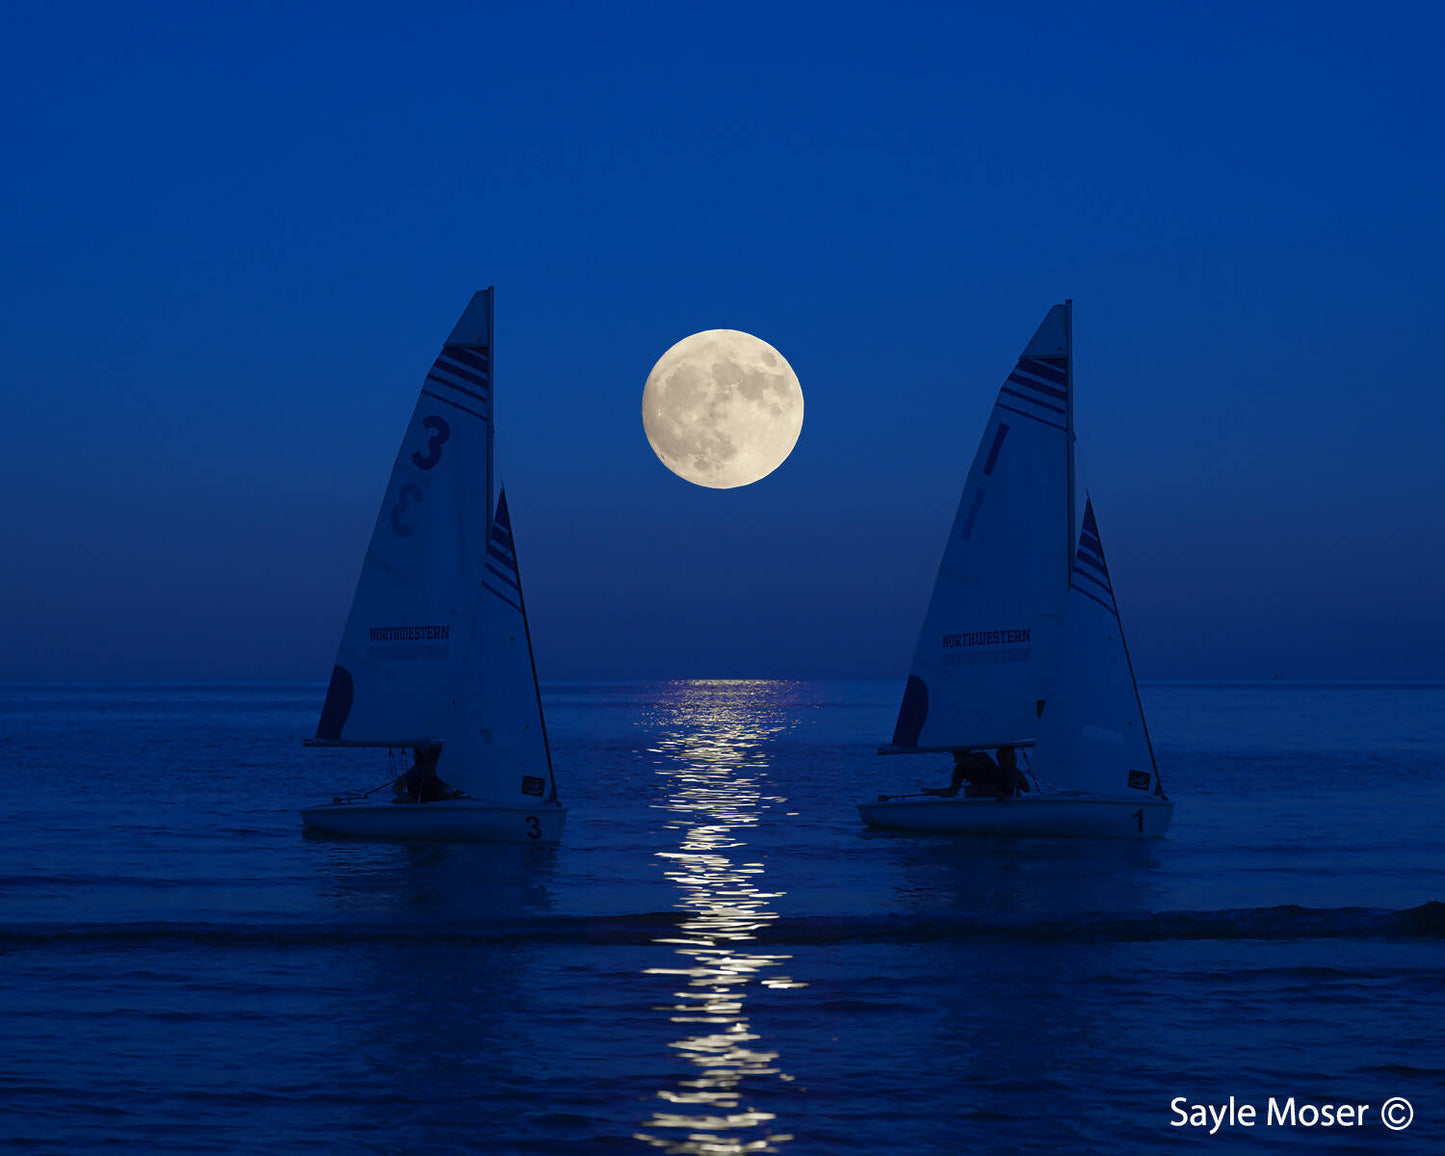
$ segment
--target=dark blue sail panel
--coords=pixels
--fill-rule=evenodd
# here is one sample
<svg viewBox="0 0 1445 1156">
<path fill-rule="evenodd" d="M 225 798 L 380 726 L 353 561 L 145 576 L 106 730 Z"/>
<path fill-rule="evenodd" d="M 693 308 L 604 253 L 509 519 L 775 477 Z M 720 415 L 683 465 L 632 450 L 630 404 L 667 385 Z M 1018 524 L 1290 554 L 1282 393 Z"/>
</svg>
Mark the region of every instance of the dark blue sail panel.
<svg viewBox="0 0 1445 1156">
<path fill-rule="evenodd" d="M 910 674 L 907 681 L 891 744 L 896 747 L 916 747 L 928 712 L 928 690 L 923 678 Z"/>
<path fill-rule="evenodd" d="M 1071 577 L 1071 584 L 1074 589 L 1098 602 L 1117 616 L 1117 609 L 1091 501 L 1086 501 L 1083 523 Z"/>
<path fill-rule="evenodd" d="M 350 713 L 354 698 L 354 683 L 350 672 L 338 664 L 333 670 L 316 732 L 316 739 L 340 741 L 341 732 Z"/>
<path fill-rule="evenodd" d="M 520 612 L 521 591 L 514 542 L 505 493 L 501 492 L 488 546 L 483 584 L 495 595 Z"/>
</svg>

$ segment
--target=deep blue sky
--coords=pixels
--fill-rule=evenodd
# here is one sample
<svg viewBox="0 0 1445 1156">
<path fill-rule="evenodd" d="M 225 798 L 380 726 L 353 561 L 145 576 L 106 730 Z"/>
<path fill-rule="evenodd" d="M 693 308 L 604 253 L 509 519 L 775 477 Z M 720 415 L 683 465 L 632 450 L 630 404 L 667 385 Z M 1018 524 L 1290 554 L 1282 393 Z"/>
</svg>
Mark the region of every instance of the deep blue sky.
<svg viewBox="0 0 1445 1156">
<path fill-rule="evenodd" d="M 1444 269 L 1439 8 L 1422 5 L 1073 4 L 978 8 L 893 5 L 349 6 L 35 5 L 11 9 L 0 45 L 0 242 L 0 476 L 7 512 L 0 566 L 0 678 L 326 676 L 391 460 L 425 369 L 474 288 L 497 284 L 499 440 L 543 677 L 903 675 L 958 494 L 996 387 L 1049 305 L 1074 297 L 1081 448 L 1140 677 L 1445 677 L 1440 269 Z M 712 326 L 748 329 L 783 351 L 803 381 L 807 419 L 791 460 L 755 487 L 713 492 L 676 480 L 653 457 L 640 427 L 640 390 L 654 359 L 683 335 Z"/>
</svg>

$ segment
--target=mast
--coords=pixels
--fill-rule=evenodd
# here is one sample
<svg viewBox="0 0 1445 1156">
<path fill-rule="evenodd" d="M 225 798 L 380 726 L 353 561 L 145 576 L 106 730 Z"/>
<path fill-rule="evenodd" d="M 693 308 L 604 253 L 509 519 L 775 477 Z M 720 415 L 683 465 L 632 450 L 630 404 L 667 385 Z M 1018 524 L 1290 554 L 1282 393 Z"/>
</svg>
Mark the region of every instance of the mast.
<svg viewBox="0 0 1445 1156">
<path fill-rule="evenodd" d="M 486 430 L 486 519 L 483 542 L 490 542 L 495 511 L 493 501 L 494 445 L 495 440 L 496 350 L 494 318 L 495 298 L 495 286 L 487 286 L 487 327 L 490 376 L 492 384 L 491 403 L 488 407 L 488 420 Z"/>
<path fill-rule="evenodd" d="M 1071 581 L 1074 551 L 1077 543 L 1075 477 L 1074 384 L 1074 361 L 1072 343 L 1072 298 L 1064 302 L 1066 395 L 1065 402 L 1065 427 L 1067 494 L 1066 498 L 1067 526 L 1065 569 L 1066 581 Z"/>
</svg>

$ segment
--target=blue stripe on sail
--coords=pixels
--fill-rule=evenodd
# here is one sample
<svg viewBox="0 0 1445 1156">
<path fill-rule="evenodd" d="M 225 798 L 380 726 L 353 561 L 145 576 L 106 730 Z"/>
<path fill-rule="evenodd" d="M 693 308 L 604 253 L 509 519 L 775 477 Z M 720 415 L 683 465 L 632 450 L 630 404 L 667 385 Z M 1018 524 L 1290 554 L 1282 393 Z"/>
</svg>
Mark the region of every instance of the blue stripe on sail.
<svg viewBox="0 0 1445 1156">
<path fill-rule="evenodd" d="M 997 408 L 1025 417 L 1060 431 L 1067 431 L 1065 426 L 1042 417 L 1005 404 L 998 400 L 995 404 Z"/>
<path fill-rule="evenodd" d="M 1089 550 L 1102 558 L 1103 554 L 1101 540 L 1097 534 L 1086 527 L 1082 530 L 1080 537 L 1080 547 Z"/>
<path fill-rule="evenodd" d="M 487 395 L 465 387 L 440 376 L 434 372 L 428 374 L 426 380 L 430 384 L 451 389 L 484 405 L 488 403 L 489 399 Z"/>
<path fill-rule="evenodd" d="M 1059 385 L 1064 385 L 1067 381 L 1067 373 L 1062 369 L 1037 358 L 1020 358 L 1017 364 L 1017 368 Z"/>
<path fill-rule="evenodd" d="M 447 357 L 483 373 L 489 372 L 489 355 L 480 351 L 454 345 L 444 346 L 443 354 L 438 355 Z"/>
<path fill-rule="evenodd" d="M 520 586 L 516 579 L 515 574 L 509 575 L 489 564 L 485 566 L 485 570 L 511 587 L 516 590 L 520 590 Z"/>
<path fill-rule="evenodd" d="M 966 516 L 960 534 L 962 540 L 967 540 L 971 534 L 985 494 L 980 490 L 975 493 L 971 506 Z"/>
<path fill-rule="evenodd" d="M 1077 558 L 1090 562 L 1102 571 L 1107 573 L 1107 568 L 1101 550 L 1090 544 L 1087 535 L 1082 535 L 1077 552 Z"/>
<path fill-rule="evenodd" d="M 1095 573 L 1077 566 L 1073 570 L 1074 576 L 1088 580 L 1107 592 L 1112 595 L 1112 588 L 1108 580 L 1106 575 L 1102 577 Z"/>
<path fill-rule="evenodd" d="M 1106 601 L 1100 598 L 1078 586 L 1071 584 L 1071 588 L 1085 597 L 1089 598 L 1102 606 L 1117 618 L 1117 610 L 1111 601 Z"/>
<path fill-rule="evenodd" d="M 491 540 L 509 551 L 513 550 L 512 537 L 507 526 L 498 519 L 494 523 L 491 535 Z"/>
<path fill-rule="evenodd" d="M 518 580 L 516 567 L 512 556 L 503 553 L 493 547 L 489 546 L 486 552 L 487 558 L 494 561 L 499 565 L 493 566 L 490 562 L 486 563 L 487 568 L 492 570 L 511 584 L 518 585 Z"/>
<path fill-rule="evenodd" d="M 1007 394 L 1061 415 L 1066 413 L 1065 409 L 1043 400 L 1038 397 L 1023 393 L 1004 386 L 999 391 L 1003 394 Z"/>
<path fill-rule="evenodd" d="M 489 583 L 483 582 L 485 588 L 505 603 L 522 614 L 522 609 L 519 603 L 501 591 L 498 590 Z"/>
<path fill-rule="evenodd" d="M 435 359 L 434 368 L 440 368 L 480 387 L 487 387 L 489 380 L 488 373 L 454 359 L 445 354 Z"/>
<path fill-rule="evenodd" d="M 422 394 L 428 396 L 485 421 L 486 419 L 484 415 L 474 410 L 462 405 L 458 402 L 452 399 L 426 389 L 422 389 Z"/>
<path fill-rule="evenodd" d="M 991 474 L 996 465 L 1000 450 L 1009 429 L 1007 424 L 1000 422 L 998 426 L 983 469 L 983 474 L 987 476 Z"/>
<path fill-rule="evenodd" d="M 1062 401 L 1068 397 L 1066 391 L 1044 383 L 1035 381 L 1016 372 L 1009 375 L 1007 381 L 1027 387 Z"/>
<path fill-rule="evenodd" d="M 471 390 L 484 394 L 490 390 L 490 379 L 485 375 L 476 373 L 448 362 L 444 359 L 438 359 L 430 369 L 429 374 Z"/>
</svg>

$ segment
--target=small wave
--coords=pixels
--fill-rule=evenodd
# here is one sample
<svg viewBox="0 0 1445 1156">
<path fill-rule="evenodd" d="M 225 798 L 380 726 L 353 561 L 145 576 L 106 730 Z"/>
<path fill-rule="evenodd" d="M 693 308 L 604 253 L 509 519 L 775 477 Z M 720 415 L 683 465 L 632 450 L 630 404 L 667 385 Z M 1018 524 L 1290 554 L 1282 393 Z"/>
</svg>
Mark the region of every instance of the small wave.
<svg viewBox="0 0 1445 1156">
<path fill-rule="evenodd" d="M 790 946 L 860 942 L 1018 941 L 1023 942 L 1146 942 L 1180 940 L 1445 939 L 1445 903 L 1436 901 L 1399 911 L 1356 907 L 1316 909 L 1290 905 L 1262 908 L 1144 913 L 1136 915 L 1094 914 L 1038 920 L 892 915 L 782 917 L 754 927 L 751 943 Z M 141 922 L 0 925 L 0 951 L 50 945 L 100 948 L 183 944 L 262 948 L 414 943 L 478 945 L 495 944 L 656 945 L 675 938 L 680 923 L 696 917 L 672 911 L 600 916 L 554 915 L 479 923 L 258 924 L 248 923 Z"/>
<path fill-rule="evenodd" d="M 1128 915 L 1095 913 L 1048 919 L 1016 920 L 969 917 L 946 919 L 930 916 L 845 919 L 809 918 L 782 921 L 769 930 L 768 939 L 797 942 L 864 940 L 878 941 L 1005 940 L 1025 941 L 1138 942 L 1181 940 L 1277 940 L 1339 938 L 1445 938 L 1445 904 L 1437 901 L 1400 911 L 1356 907 L 1315 909 L 1292 905 L 1212 911 L 1179 911 Z"/>
</svg>

